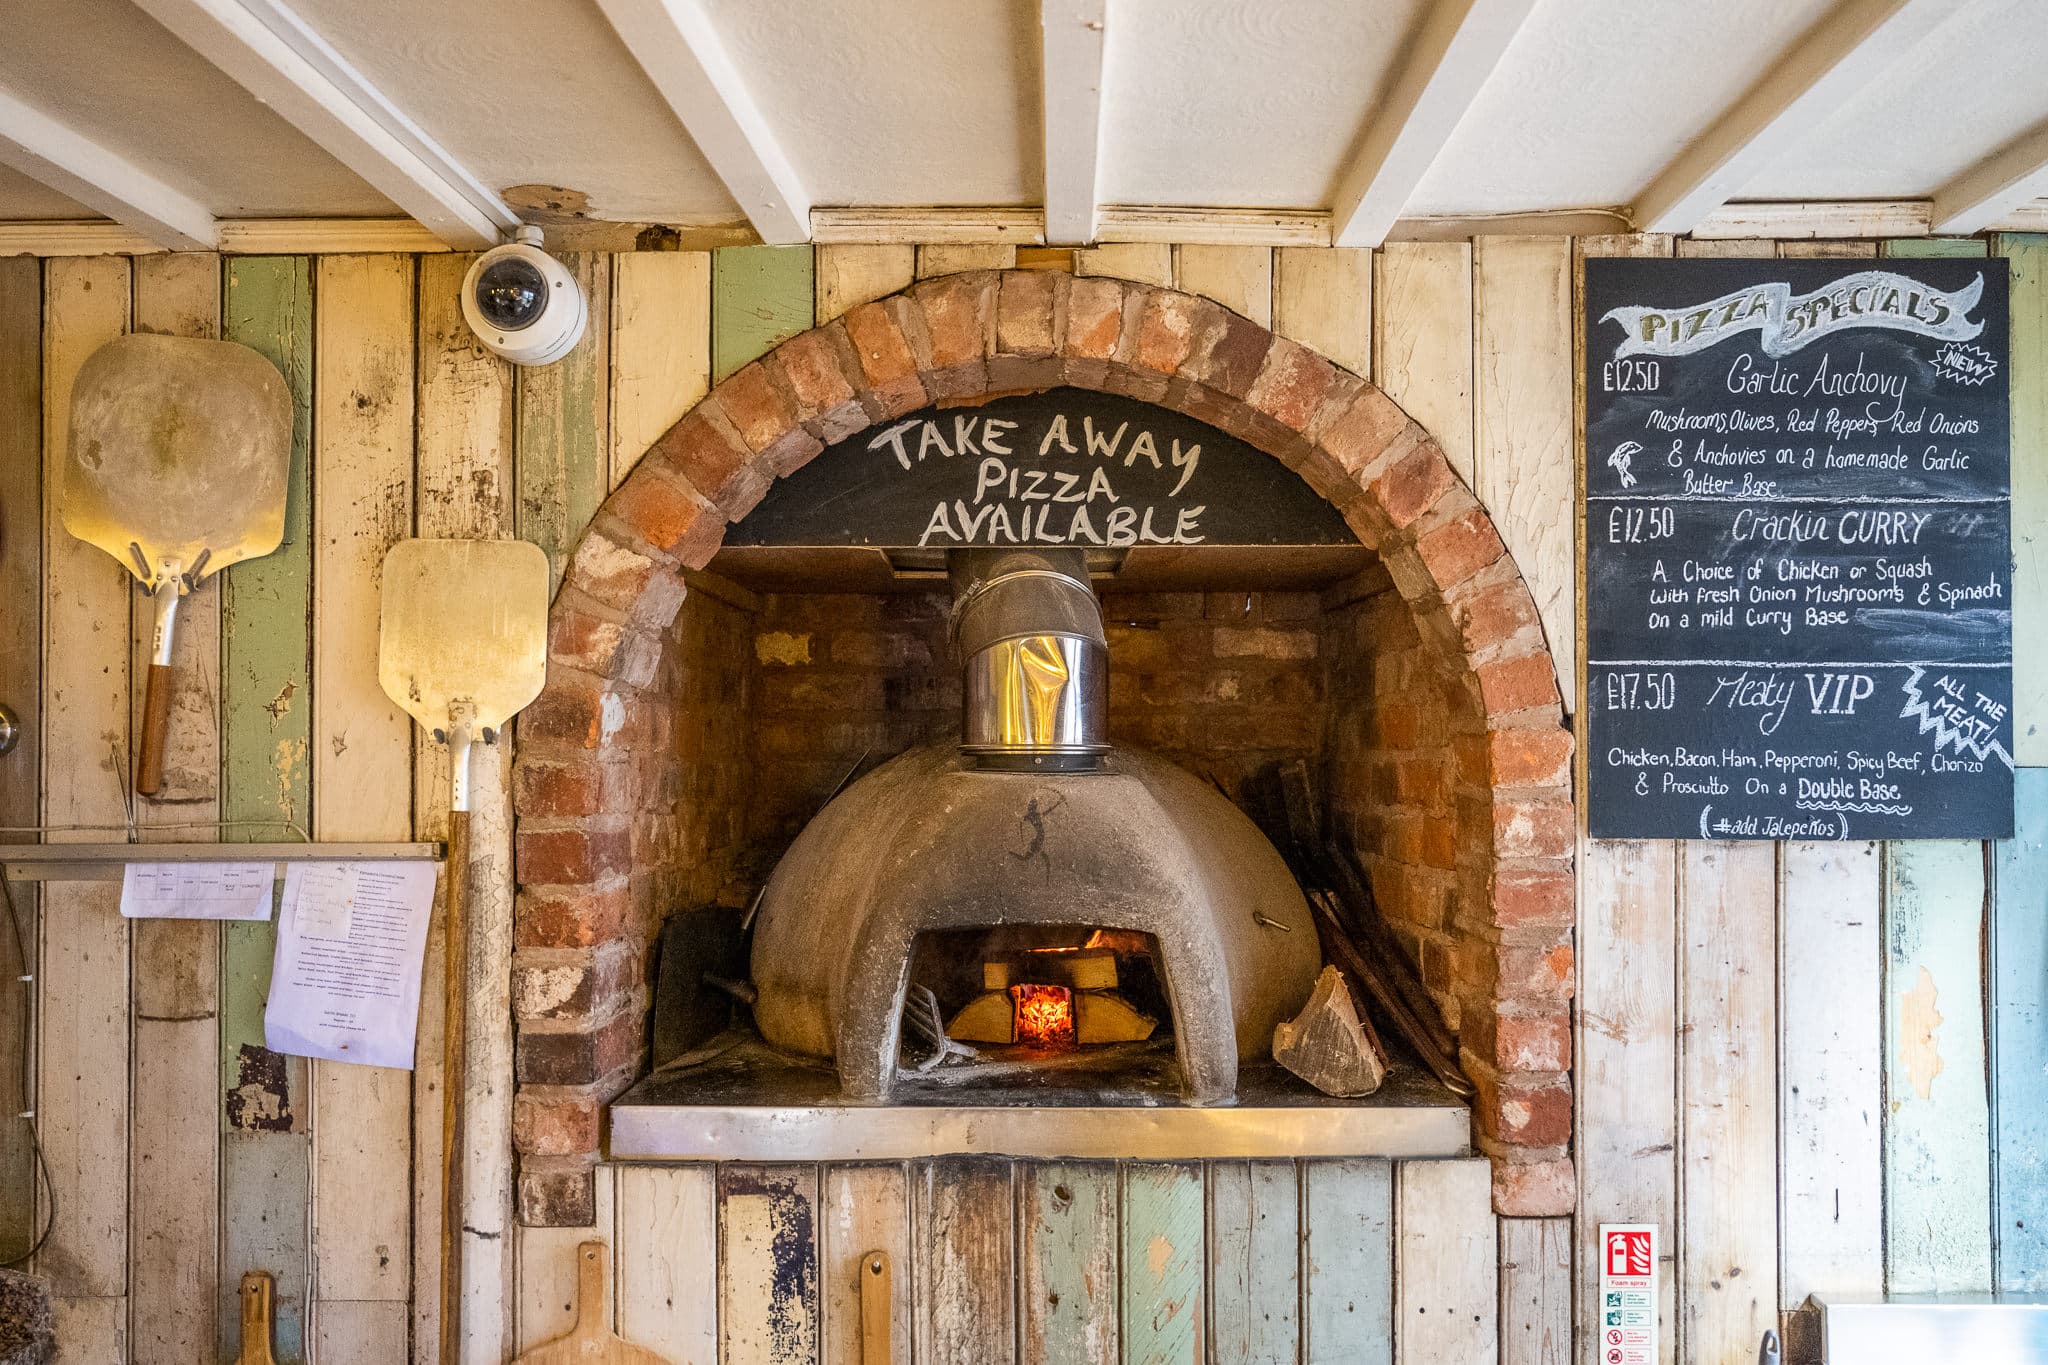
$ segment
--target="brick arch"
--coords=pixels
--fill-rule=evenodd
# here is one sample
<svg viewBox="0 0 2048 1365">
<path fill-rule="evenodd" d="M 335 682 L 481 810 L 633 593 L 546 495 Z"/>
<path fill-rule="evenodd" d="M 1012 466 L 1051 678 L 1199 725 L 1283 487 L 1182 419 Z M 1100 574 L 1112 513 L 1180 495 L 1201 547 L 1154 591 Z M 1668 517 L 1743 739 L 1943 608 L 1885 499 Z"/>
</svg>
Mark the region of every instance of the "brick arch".
<svg viewBox="0 0 2048 1365">
<path fill-rule="evenodd" d="M 1553 1215 L 1571 1212 L 1569 1029 L 1573 925 L 1571 744 L 1534 599 L 1487 513 L 1427 433 L 1370 382 L 1205 298 L 1116 279 L 1009 270 L 930 279 L 793 338 L 724 380 L 653 445 L 584 532 L 551 613 L 549 685 L 520 721 L 515 793 L 519 890 L 514 965 L 520 1215 L 533 1224 L 587 1222 L 603 1104 L 633 1079 L 643 1053 L 646 1005 L 641 966 L 659 908 L 644 878 L 660 836 L 651 828 L 670 740 L 667 707 L 648 692 L 685 592 L 680 570 L 702 567 L 771 484 L 844 437 L 933 404 L 1063 385 L 1120 394 L 1171 408 L 1237 436 L 1279 459 L 1339 509 L 1362 542 L 1379 553 L 1423 646 L 1442 662 L 1449 727 L 1429 772 L 1440 785 L 1434 822 L 1407 827 L 1389 857 L 1435 868 L 1445 961 L 1431 964 L 1458 1018 L 1461 1053 L 1477 1084 L 1475 1143 L 1495 1159 L 1495 1204 L 1504 1214 Z"/>
</svg>

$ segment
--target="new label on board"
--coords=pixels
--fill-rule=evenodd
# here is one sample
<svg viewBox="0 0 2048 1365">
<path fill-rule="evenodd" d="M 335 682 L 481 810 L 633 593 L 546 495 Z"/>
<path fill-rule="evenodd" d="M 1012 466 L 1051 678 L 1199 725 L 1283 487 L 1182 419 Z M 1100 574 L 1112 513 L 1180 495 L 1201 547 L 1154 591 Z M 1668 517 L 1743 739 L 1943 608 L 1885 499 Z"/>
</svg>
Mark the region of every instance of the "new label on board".
<svg viewBox="0 0 2048 1365">
<path fill-rule="evenodd" d="M 1063 388 L 999 398 L 979 406 L 924 410 L 843 440 L 773 487 L 757 508 L 728 531 L 726 545 L 929 547 L 1029 545 L 1113 549 L 1147 546 L 1244 545 L 1350 545 L 1357 541 L 1339 513 L 1282 462 L 1229 434 L 1163 407 L 1113 395 Z"/>
<path fill-rule="evenodd" d="M 1811 840 L 2004 836 L 2012 833 L 2011 577 L 2006 263 L 1995 258 L 1884 261 L 1592 260 L 1585 262 L 1588 827 L 1593 836 Z"/>
</svg>

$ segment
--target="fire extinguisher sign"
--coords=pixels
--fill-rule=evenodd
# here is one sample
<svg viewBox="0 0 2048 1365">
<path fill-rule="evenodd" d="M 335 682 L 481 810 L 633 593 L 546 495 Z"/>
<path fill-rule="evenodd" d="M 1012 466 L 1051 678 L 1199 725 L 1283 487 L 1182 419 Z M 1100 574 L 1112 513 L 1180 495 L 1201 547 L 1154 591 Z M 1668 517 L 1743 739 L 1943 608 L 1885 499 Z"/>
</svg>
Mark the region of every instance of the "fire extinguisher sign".
<svg viewBox="0 0 2048 1365">
<path fill-rule="evenodd" d="M 1599 1361 L 1604 1365 L 1657 1365 L 1657 1290 L 1658 1256 L 1656 1225 L 1604 1224 L 1600 1226 L 1600 1298 Z"/>
</svg>

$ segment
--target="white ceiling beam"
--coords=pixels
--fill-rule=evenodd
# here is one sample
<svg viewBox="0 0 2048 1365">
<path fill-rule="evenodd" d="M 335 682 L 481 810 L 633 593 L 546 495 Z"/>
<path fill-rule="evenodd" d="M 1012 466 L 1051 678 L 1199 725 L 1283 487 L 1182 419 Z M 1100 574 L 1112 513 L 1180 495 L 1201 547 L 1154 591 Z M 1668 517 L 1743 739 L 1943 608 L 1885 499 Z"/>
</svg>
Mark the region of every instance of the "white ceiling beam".
<svg viewBox="0 0 2048 1365">
<path fill-rule="evenodd" d="M 140 7 L 319 146 L 365 180 L 454 249 L 492 246 L 521 222 L 518 214 L 434 141 L 297 15 L 276 0 L 135 0 Z"/>
<path fill-rule="evenodd" d="M 4 89 L 0 89 L 0 162 L 172 250 L 214 250 L 219 230 L 208 208 L 99 143 L 79 133 Z"/>
<path fill-rule="evenodd" d="M 1951 0 L 1845 0 L 1795 42 L 1732 107 L 1695 139 L 1638 195 L 1631 215 L 1641 232 L 1687 233 L 1738 194 L 1762 170 L 1947 19 L 1966 7 Z"/>
<path fill-rule="evenodd" d="M 1429 7 L 1365 132 L 1359 153 L 1340 182 L 1333 204 L 1334 242 L 1341 246 L 1379 246 L 1532 10 L 1535 0 L 1441 0 Z"/>
<path fill-rule="evenodd" d="M 1096 240 L 1098 217 L 1098 179 L 1107 0 L 1041 0 L 1045 235 L 1050 243 L 1087 243 Z"/>
<path fill-rule="evenodd" d="M 2048 193 L 2048 123 L 2040 124 L 1959 174 L 1935 192 L 1932 211 L 1933 227 L 1937 233 L 1973 234 L 2000 221 L 2022 205 Z"/>
<path fill-rule="evenodd" d="M 698 0 L 598 0 L 600 8 L 766 244 L 796 244 L 808 240 L 812 204 L 711 20 Z"/>
</svg>

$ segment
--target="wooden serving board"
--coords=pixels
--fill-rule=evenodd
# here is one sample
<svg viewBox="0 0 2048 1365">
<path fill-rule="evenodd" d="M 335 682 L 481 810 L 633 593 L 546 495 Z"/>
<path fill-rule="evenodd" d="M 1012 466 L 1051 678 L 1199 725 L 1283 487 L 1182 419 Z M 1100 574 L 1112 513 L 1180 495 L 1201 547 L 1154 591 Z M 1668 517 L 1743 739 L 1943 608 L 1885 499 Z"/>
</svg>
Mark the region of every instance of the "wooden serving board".
<svg viewBox="0 0 2048 1365">
<path fill-rule="evenodd" d="M 601 1242 L 583 1242 L 578 1249 L 578 1318 L 570 1333 L 543 1344 L 517 1357 L 513 1365 L 671 1365 L 668 1361 L 651 1350 L 628 1343 L 612 1330 L 612 1307 L 609 1292 L 608 1248 Z"/>
</svg>

